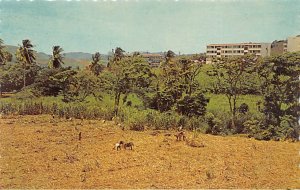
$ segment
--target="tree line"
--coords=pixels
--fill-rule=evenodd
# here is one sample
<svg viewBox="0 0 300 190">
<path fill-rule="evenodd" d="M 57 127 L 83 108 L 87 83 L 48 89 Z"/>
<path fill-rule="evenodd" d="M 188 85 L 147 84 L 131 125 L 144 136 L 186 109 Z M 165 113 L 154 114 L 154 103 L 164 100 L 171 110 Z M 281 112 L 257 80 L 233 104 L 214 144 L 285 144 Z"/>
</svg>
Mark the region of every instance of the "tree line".
<svg viewBox="0 0 300 190">
<path fill-rule="evenodd" d="M 59 46 L 53 46 L 52 53 L 47 67 L 43 67 L 36 62 L 32 43 L 28 40 L 23 40 L 16 53 L 16 64 L 6 64 L 12 57 L 5 49 L 4 42 L 0 39 L 0 82 L 2 86 L 2 91 L 28 90 L 35 96 L 61 96 L 64 102 L 83 102 L 89 96 L 93 96 L 101 101 L 103 93 L 110 94 L 114 102 L 114 115 L 118 116 L 121 102 L 129 107 L 132 103 L 127 97 L 131 94 L 135 94 L 142 102 L 145 109 L 152 109 L 162 113 L 175 113 L 184 116 L 185 120 L 179 121 L 182 125 L 189 120 L 205 117 L 207 123 L 211 126 L 210 133 L 218 134 L 222 131 L 218 119 L 208 113 L 206 108 L 209 101 L 206 93 L 221 94 L 225 95 L 228 102 L 230 112 L 229 119 L 225 126 L 232 129 L 237 133 L 246 133 L 261 136 L 257 138 L 268 140 L 274 137 L 278 138 L 282 137 L 296 139 L 299 132 L 298 116 L 299 112 L 299 100 L 300 53 L 286 53 L 281 55 L 263 58 L 252 55 L 248 55 L 237 57 L 224 57 L 214 59 L 214 63 L 206 73 L 212 80 L 210 88 L 204 88 L 200 85 L 198 76 L 202 69 L 203 65 L 201 61 L 195 62 L 190 57 L 176 56 L 170 49 L 166 54 L 159 68 L 152 68 L 146 60 L 137 52 L 129 56 L 125 54 L 123 48 L 117 47 L 110 58 L 107 66 L 100 64 L 101 55 L 98 51 L 93 55 L 89 66 L 84 69 L 73 69 L 69 67 L 63 67 L 64 62 L 63 49 Z M 263 101 L 256 103 L 262 116 L 258 118 L 251 117 L 241 123 L 241 119 L 249 110 L 248 104 L 244 103 L 238 106 L 237 101 L 242 94 L 256 94 L 262 96 Z M 197 57 L 198 60 L 204 57 Z"/>
</svg>

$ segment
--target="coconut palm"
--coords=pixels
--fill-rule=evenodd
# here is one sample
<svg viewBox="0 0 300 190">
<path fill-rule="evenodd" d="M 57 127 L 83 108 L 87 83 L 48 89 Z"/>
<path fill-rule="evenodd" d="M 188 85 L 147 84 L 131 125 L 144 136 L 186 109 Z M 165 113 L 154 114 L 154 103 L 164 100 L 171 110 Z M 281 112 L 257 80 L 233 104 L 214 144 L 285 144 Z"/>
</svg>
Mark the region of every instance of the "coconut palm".
<svg viewBox="0 0 300 190">
<path fill-rule="evenodd" d="M 19 47 L 16 53 L 17 60 L 23 65 L 23 87 L 27 86 L 26 85 L 26 70 L 27 66 L 29 66 L 34 63 L 36 58 L 34 54 L 34 50 L 32 48 L 34 47 L 29 39 L 26 39 L 22 41 L 22 46 Z"/>
<path fill-rule="evenodd" d="M 62 53 L 64 50 L 59 46 L 53 46 L 53 54 L 49 62 L 49 67 L 52 68 L 56 68 L 56 69 L 61 67 L 62 65 L 63 63 L 64 65 L 63 58 L 64 58 L 62 54 Z"/>
<path fill-rule="evenodd" d="M 111 68 L 110 67 L 113 65 L 111 64 L 115 64 L 119 61 L 124 57 L 124 52 L 125 52 L 122 48 L 118 47 L 116 47 L 115 51 L 111 51 L 113 52 L 113 57 L 112 61 L 113 62 L 109 61 L 107 67 Z"/>
<path fill-rule="evenodd" d="M 120 61 L 124 56 L 124 52 L 125 52 L 122 48 L 118 47 L 117 47 L 114 53 L 114 61 Z"/>
<path fill-rule="evenodd" d="M 5 47 L 4 42 L 0 37 L 0 65 L 5 65 L 6 62 L 12 61 L 12 54 L 7 51 L 4 50 L 6 46 Z"/>
<path fill-rule="evenodd" d="M 3 46 L 4 42 L 0 37 L 0 65 L 4 65 L 5 63 L 5 59 L 3 50 L 5 46 L 4 45 Z"/>
<path fill-rule="evenodd" d="M 167 63 L 169 63 L 174 56 L 175 58 L 175 53 L 173 51 L 169 50 L 168 51 L 165 56 L 166 62 Z"/>
</svg>

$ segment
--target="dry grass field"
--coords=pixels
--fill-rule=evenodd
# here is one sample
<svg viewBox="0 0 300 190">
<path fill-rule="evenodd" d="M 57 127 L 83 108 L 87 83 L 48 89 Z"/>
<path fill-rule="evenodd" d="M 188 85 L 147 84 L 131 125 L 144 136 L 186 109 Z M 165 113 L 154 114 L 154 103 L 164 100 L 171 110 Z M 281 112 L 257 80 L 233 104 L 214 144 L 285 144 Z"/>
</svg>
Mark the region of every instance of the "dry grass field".
<svg viewBox="0 0 300 190">
<path fill-rule="evenodd" d="M 54 121 L 51 116 L 44 115 L 40 116 L 17 116 L 0 119 L 0 188 L 300 188 L 300 159 L 299 155 L 300 143 L 265 141 L 259 141 L 243 137 L 226 137 L 188 133 L 188 142 L 178 141 L 174 138 L 175 131 L 148 131 L 140 132 L 123 130 L 112 122 L 107 122 L 92 120 L 64 120 Z M 119 151 L 113 150 L 114 144 L 120 140 L 134 142 L 134 150 L 123 150 Z M 78 133 L 82 132 L 82 140 L 78 140 Z"/>
</svg>

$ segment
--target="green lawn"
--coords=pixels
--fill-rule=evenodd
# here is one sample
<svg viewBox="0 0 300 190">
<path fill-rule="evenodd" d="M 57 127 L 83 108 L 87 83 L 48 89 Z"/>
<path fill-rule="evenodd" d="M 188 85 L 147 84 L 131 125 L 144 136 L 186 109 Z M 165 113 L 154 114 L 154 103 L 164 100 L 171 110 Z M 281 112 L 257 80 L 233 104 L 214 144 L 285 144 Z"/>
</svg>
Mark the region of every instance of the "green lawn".
<svg viewBox="0 0 300 190">
<path fill-rule="evenodd" d="M 229 112 L 230 108 L 229 107 L 229 103 L 227 97 L 224 95 L 220 95 L 210 94 L 206 96 L 210 98 L 209 104 L 208 102 L 207 110 L 213 112 Z M 253 95 L 241 95 L 238 100 L 237 102 L 237 106 L 239 106 L 243 103 L 246 103 L 249 107 L 249 112 L 252 113 L 256 113 L 258 112 L 256 104 L 258 101 L 262 101 L 262 97 L 261 96 Z"/>
<path fill-rule="evenodd" d="M 229 112 L 229 105 L 227 97 L 224 95 L 206 94 L 206 95 L 210 100 L 207 106 L 207 111 L 216 113 L 217 112 Z M 114 104 L 113 95 L 107 94 L 103 94 L 103 98 L 102 101 L 97 100 L 93 97 L 88 97 L 84 103 L 79 103 L 88 105 L 89 108 L 90 106 L 97 107 L 113 107 Z M 258 113 L 256 104 L 258 101 L 262 101 L 262 97 L 261 96 L 251 95 L 241 95 L 238 100 L 237 106 L 241 105 L 239 104 L 246 103 L 249 107 L 249 109 L 250 113 Z M 32 100 L 36 102 L 42 102 L 45 104 L 51 104 L 55 103 L 62 104 L 68 104 L 61 101 L 62 97 L 58 96 L 59 97 L 41 97 L 33 99 Z M 132 107 L 142 105 L 142 102 L 136 95 L 132 94 L 128 96 L 127 101 L 131 101 L 132 103 Z M 7 103 L 12 102 L 21 103 L 21 100 L 17 100 L 12 96 L 13 97 L 6 98 L 1 98 L 0 100 L 0 104 L 3 103 Z M 122 99 L 124 97 L 121 97 L 120 105 L 121 107 L 125 106 Z M 78 104 L 76 103 L 70 103 L 73 104 Z"/>
</svg>

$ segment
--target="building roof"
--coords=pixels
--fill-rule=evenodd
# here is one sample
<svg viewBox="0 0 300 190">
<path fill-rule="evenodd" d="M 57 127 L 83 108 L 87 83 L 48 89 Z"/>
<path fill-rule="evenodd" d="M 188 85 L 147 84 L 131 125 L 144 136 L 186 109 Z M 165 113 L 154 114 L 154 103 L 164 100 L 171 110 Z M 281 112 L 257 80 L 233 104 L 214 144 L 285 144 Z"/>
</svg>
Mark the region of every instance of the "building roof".
<svg viewBox="0 0 300 190">
<path fill-rule="evenodd" d="M 148 53 L 146 54 L 140 54 L 144 57 L 163 57 L 163 55 L 159 54 L 154 54 Z"/>
<path fill-rule="evenodd" d="M 271 43 L 282 43 L 280 42 L 286 43 L 288 41 L 286 40 L 276 40 Z"/>
<path fill-rule="evenodd" d="M 233 43 L 219 44 L 209 44 L 206 46 L 225 46 L 228 45 L 226 46 L 231 45 L 259 45 L 263 43 L 248 42 L 250 43 Z"/>
</svg>

